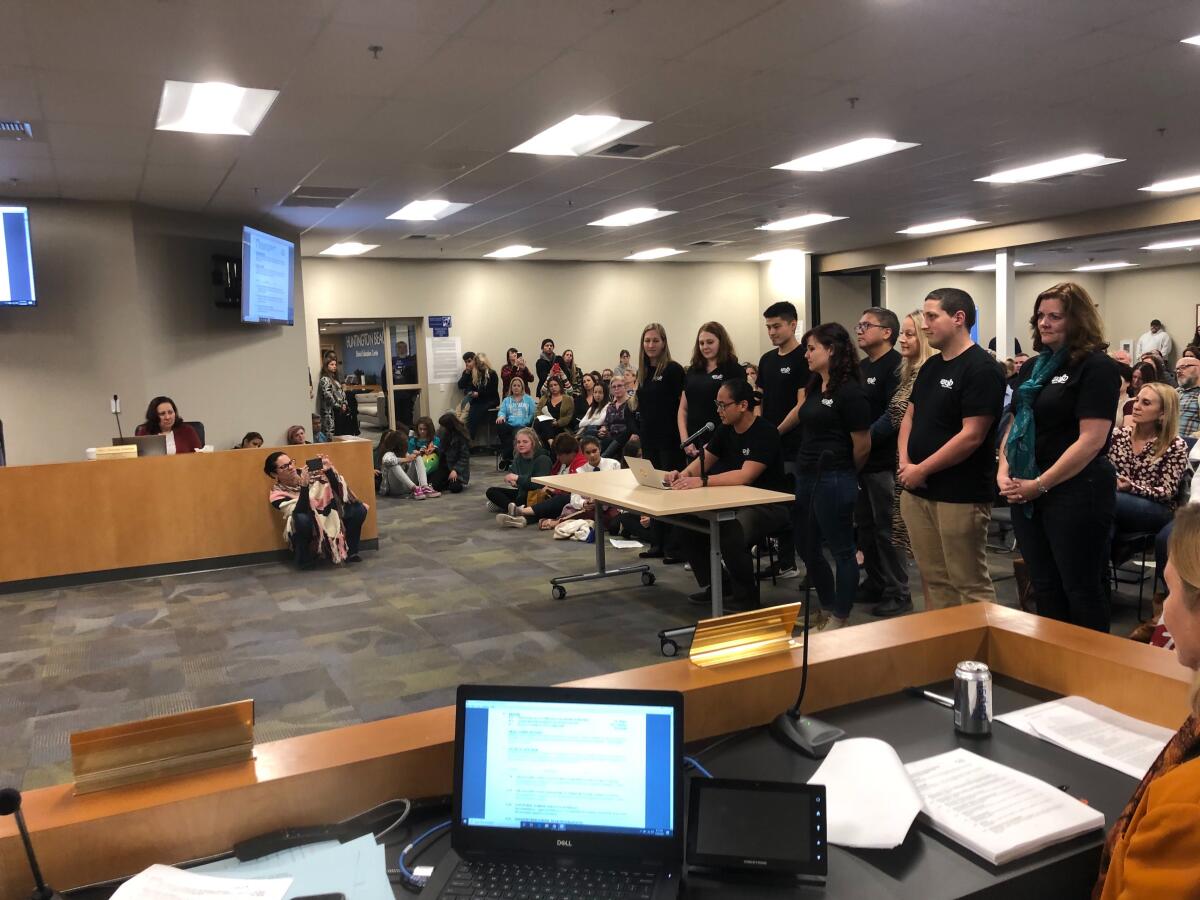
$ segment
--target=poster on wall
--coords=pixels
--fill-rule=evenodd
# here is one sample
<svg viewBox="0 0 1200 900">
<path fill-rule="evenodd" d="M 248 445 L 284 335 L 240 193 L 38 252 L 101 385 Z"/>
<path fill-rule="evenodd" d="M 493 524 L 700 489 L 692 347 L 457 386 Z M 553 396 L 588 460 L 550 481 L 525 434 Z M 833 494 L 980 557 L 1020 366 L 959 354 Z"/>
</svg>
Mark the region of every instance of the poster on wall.
<svg viewBox="0 0 1200 900">
<path fill-rule="evenodd" d="M 343 363 L 346 375 L 355 375 L 357 383 L 376 383 L 384 366 L 384 334 L 382 329 L 343 335 Z"/>
<path fill-rule="evenodd" d="M 428 337 L 426 341 L 426 356 L 428 368 L 428 383 L 432 384 L 457 383 L 462 370 L 461 349 L 461 339 L 456 337 Z"/>
</svg>

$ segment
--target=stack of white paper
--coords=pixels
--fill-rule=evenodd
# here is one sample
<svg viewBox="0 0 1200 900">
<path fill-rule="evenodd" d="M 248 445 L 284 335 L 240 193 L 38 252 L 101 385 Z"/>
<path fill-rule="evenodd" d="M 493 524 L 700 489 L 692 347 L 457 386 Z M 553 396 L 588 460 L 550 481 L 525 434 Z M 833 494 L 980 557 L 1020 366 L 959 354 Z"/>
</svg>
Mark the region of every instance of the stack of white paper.
<svg viewBox="0 0 1200 900">
<path fill-rule="evenodd" d="M 921 808 L 921 800 L 895 750 L 884 741 L 868 738 L 843 739 L 835 744 L 809 783 L 825 785 L 828 822 L 828 841 L 839 846 L 875 849 L 891 849 L 902 843 Z"/>
<path fill-rule="evenodd" d="M 995 717 L 998 721 L 1128 775 L 1140 781 L 1174 733 L 1169 729 L 1138 720 L 1079 696 L 1069 696 Z"/>
<path fill-rule="evenodd" d="M 1104 814 L 1043 781 L 960 748 L 906 766 L 933 827 L 996 866 L 1104 826 Z"/>
<path fill-rule="evenodd" d="M 387 877 L 384 847 L 376 843 L 374 836 L 369 834 L 343 844 L 334 841 L 318 843 L 276 853 L 249 862 L 227 859 L 197 867 L 193 871 L 215 876 L 238 878 L 291 878 L 292 883 L 283 900 L 310 895 L 329 894 L 343 894 L 349 900 L 394 900 L 394 894 Z"/>
<path fill-rule="evenodd" d="M 236 879 L 202 875 L 161 865 L 154 865 L 125 882 L 112 896 L 112 900 L 283 900 L 291 884 L 291 878 L 264 880 Z"/>
</svg>

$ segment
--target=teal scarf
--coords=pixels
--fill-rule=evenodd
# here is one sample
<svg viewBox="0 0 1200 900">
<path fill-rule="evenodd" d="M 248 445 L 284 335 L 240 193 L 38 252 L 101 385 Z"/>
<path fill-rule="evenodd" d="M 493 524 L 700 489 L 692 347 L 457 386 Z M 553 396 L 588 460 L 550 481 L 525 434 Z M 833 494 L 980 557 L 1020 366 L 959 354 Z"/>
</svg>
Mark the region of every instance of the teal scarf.
<svg viewBox="0 0 1200 900">
<path fill-rule="evenodd" d="M 1035 360 L 1030 376 L 1015 390 L 1012 404 L 1013 420 L 1006 445 L 1006 453 L 1010 474 L 1013 478 L 1034 479 L 1042 474 L 1035 459 L 1035 424 L 1033 407 L 1037 397 L 1053 375 L 1063 366 L 1068 350 L 1064 348 L 1054 353 L 1044 348 Z M 1027 505 L 1023 508 L 1026 516 L 1032 515 L 1032 508 Z"/>
</svg>

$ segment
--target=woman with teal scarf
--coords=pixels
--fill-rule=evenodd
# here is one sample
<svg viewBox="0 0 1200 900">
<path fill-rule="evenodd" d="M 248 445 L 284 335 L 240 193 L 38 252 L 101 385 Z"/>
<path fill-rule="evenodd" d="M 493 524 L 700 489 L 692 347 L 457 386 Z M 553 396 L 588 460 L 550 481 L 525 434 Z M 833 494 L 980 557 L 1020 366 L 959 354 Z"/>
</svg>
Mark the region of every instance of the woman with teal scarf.
<svg viewBox="0 0 1200 900">
<path fill-rule="evenodd" d="M 1013 418 L 1001 441 L 997 483 L 1000 494 L 1012 507 L 1013 528 L 1028 570 L 1039 615 L 1107 632 L 1110 619 L 1106 566 L 1116 491 L 1115 471 L 1105 455 L 1112 428 L 1112 415 L 1121 385 L 1117 364 L 1106 355 L 1102 321 L 1088 293 L 1076 283 L 1061 283 L 1038 294 L 1031 323 L 1036 354 L 1021 370 L 1012 403 Z"/>
</svg>

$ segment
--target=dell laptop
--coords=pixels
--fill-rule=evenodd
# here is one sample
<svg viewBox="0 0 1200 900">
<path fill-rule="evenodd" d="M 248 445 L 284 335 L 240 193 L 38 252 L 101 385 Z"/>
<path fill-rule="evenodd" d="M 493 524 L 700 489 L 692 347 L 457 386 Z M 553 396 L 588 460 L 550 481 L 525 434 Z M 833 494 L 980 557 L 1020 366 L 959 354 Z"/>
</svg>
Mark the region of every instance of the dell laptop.
<svg viewBox="0 0 1200 900">
<path fill-rule="evenodd" d="M 454 787 L 450 850 L 438 864 L 421 896 L 448 898 L 501 896 L 521 900 L 560 895 L 645 900 L 677 898 L 683 861 L 682 696 L 679 692 L 497 686 L 460 686 L 457 695 Z"/>
</svg>

